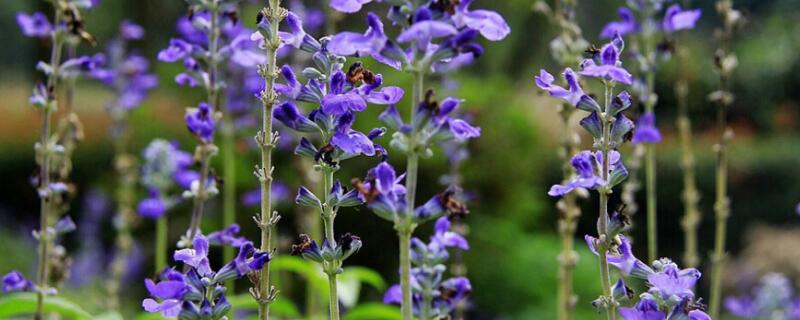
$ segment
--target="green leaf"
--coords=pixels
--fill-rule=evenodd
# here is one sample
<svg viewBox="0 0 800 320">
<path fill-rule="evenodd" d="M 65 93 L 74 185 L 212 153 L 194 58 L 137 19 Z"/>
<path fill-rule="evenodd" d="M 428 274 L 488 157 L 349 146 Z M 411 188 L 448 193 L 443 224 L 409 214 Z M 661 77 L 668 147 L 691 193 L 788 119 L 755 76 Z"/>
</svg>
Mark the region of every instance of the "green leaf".
<svg viewBox="0 0 800 320">
<path fill-rule="evenodd" d="M 349 277 L 351 276 L 357 278 L 360 282 L 368 284 L 375 288 L 377 290 L 383 292 L 387 287 L 386 283 L 379 273 L 371 269 L 365 267 L 355 266 L 347 266 L 341 276 L 345 277 Z"/>
<path fill-rule="evenodd" d="M 11 294 L 0 298 L 0 318 L 5 319 L 17 316 L 35 314 L 37 303 L 37 297 L 35 293 L 26 292 Z M 58 314 L 67 319 L 74 319 L 78 320 L 87 319 L 93 319 L 92 315 L 87 312 L 75 303 L 60 297 L 46 297 L 44 302 L 44 308 L 45 312 Z"/>
<path fill-rule="evenodd" d="M 347 308 L 357 306 L 361 290 L 362 283 L 367 283 L 376 289 L 381 292 L 385 290 L 386 283 L 378 273 L 368 268 L 362 267 L 355 266 L 345 268 L 344 272 L 338 276 L 339 285 L 338 287 L 339 299 Z"/>
<path fill-rule="evenodd" d="M 290 256 L 281 256 L 275 258 L 269 262 L 271 270 L 274 272 L 286 271 L 298 274 L 305 278 L 309 282 L 311 286 L 318 294 L 321 301 L 327 301 L 329 293 L 327 276 L 322 271 L 321 267 L 315 263 L 298 257 Z"/>
<path fill-rule="evenodd" d="M 93 318 L 95 320 L 124 320 L 124 318 L 120 313 L 113 311 L 105 313 L 104 313 Z"/>
<path fill-rule="evenodd" d="M 341 320 L 397 320 L 402 319 L 399 307 L 377 303 L 367 303 L 355 307 L 347 312 Z"/>
</svg>

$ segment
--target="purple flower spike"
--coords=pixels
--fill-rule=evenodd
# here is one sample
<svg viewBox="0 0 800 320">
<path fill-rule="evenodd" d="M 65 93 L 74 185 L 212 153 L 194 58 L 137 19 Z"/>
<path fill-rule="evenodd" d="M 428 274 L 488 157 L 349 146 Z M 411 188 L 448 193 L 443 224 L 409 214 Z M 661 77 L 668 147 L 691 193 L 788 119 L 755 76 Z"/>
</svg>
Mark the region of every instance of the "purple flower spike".
<svg viewBox="0 0 800 320">
<path fill-rule="evenodd" d="M 327 45 L 327 49 L 334 54 L 344 56 L 358 56 L 379 55 L 386 44 L 388 39 L 384 31 L 383 24 L 375 13 L 369 13 L 367 17 L 369 27 L 364 34 L 360 34 L 352 32 L 343 32 L 333 36 Z"/>
<path fill-rule="evenodd" d="M 659 129 L 655 125 L 655 117 L 654 113 L 650 112 L 645 112 L 640 118 L 635 127 L 634 134 L 632 139 L 632 143 L 637 144 L 655 144 L 660 143 L 662 138 Z"/>
<path fill-rule="evenodd" d="M 680 4 L 674 4 L 667 9 L 662 23 L 662 27 L 665 32 L 670 33 L 681 30 L 689 29 L 693 29 L 702 14 L 702 9 L 686 10 L 682 10 Z"/>
<path fill-rule="evenodd" d="M 24 35 L 30 37 L 44 37 L 49 36 L 52 31 L 52 27 L 47 17 L 42 12 L 34 12 L 32 15 L 28 15 L 24 13 L 18 13 L 16 17 L 17 24 L 20 26 Z"/>
<path fill-rule="evenodd" d="M 436 243 L 444 247 L 455 247 L 464 250 L 469 250 L 469 245 L 467 241 L 464 237 L 459 234 L 455 232 L 449 231 L 451 224 L 448 217 L 441 217 L 436 220 L 435 227 L 435 231 L 431 242 Z"/>
<path fill-rule="evenodd" d="M 373 1 L 374 0 L 330 0 L 330 6 L 334 9 L 341 12 L 348 13 L 354 13 L 360 11 L 363 6 L 364 5 Z"/>
<path fill-rule="evenodd" d="M 548 92 L 552 96 L 559 98 L 567 102 L 573 106 L 577 106 L 583 96 L 585 95 L 578 81 L 578 77 L 571 68 L 567 68 L 564 72 L 563 76 L 569 86 L 568 90 L 560 86 L 553 84 L 554 80 L 554 77 L 544 69 L 540 70 L 540 74 L 534 78 L 538 87 Z"/>
<path fill-rule="evenodd" d="M 180 39 L 170 39 L 169 47 L 159 52 L 157 59 L 164 62 L 175 62 L 182 59 L 186 58 L 190 56 L 193 50 L 192 44 Z"/>
<path fill-rule="evenodd" d="M 595 189 L 600 186 L 605 184 L 605 181 L 596 173 L 598 172 L 595 168 L 597 160 L 595 158 L 594 154 L 589 151 L 582 151 L 574 156 L 571 161 L 572 166 L 575 168 L 577 174 L 575 178 L 565 185 L 553 185 L 548 193 L 551 196 L 563 196 L 577 188 Z"/>
<path fill-rule="evenodd" d="M 207 103 L 201 102 L 197 109 L 189 111 L 185 117 L 185 121 L 187 125 L 188 130 L 202 141 L 208 143 L 212 141 L 215 129 L 215 124 L 211 108 Z"/>
<path fill-rule="evenodd" d="M 6 293 L 12 292 L 29 291 L 33 290 L 34 286 L 33 283 L 28 280 L 18 271 L 14 270 L 3 276 L 2 280 L 3 286 L 2 290 Z"/>
<path fill-rule="evenodd" d="M 621 67 L 621 62 L 619 59 L 623 43 L 622 38 L 618 35 L 612 42 L 605 45 L 601 50 L 599 54 L 599 58 L 594 58 L 599 61 L 587 59 L 582 63 L 582 71 L 579 73 L 584 76 L 616 81 L 628 85 L 632 85 L 632 75 L 628 71 Z"/>
<path fill-rule="evenodd" d="M 498 41 L 504 39 L 511 31 L 510 27 L 499 13 L 487 10 L 478 10 L 470 11 L 469 6 L 474 0 L 462 0 L 457 7 L 453 19 L 457 27 L 461 28 L 465 26 L 471 29 L 479 31 L 482 36 L 491 41 Z"/>
<path fill-rule="evenodd" d="M 609 23 L 605 26 L 601 32 L 600 37 L 604 39 L 610 39 L 618 35 L 623 36 L 637 31 L 639 27 L 635 19 L 633 12 L 629 8 L 625 7 L 620 7 L 618 10 L 618 14 L 621 20 L 617 21 L 613 21 Z"/>
</svg>

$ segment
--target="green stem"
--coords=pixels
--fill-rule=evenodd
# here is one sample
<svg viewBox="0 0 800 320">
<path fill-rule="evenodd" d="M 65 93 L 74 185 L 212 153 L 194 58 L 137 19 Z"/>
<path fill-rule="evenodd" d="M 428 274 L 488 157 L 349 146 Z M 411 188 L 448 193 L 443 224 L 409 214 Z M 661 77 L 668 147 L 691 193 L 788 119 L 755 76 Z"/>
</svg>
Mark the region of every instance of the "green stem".
<svg viewBox="0 0 800 320">
<path fill-rule="evenodd" d="M 603 294 L 608 304 L 606 307 L 606 317 L 610 320 L 616 319 L 616 306 L 613 300 L 611 289 L 610 271 L 607 259 L 607 253 L 610 241 L 608 231 L 608 200 L 611 190 L 604 188 L 599 191 L 599 219 L 597 225 L 600 242 L 599 261 Z M 611 130 L 611 120 L 608 115 L 604 113 L 602 117 L 603 125 L 603 136 L 601 149 L 603 157 L 603 162 L 601 170 L 601 174 L 604 181 L 609 181 L 609 175 L 610 163 L 609 159 Z M 609 110 L 612 93 L 612 84 L 607 83 L 605 87 L 605 110 Z"/>
<path fill-rule="evenodd" d="M 39 192 L 44 195 L 40 197 L 40 215 L 39 250 L 37 280 L 37 302 L 35 316 L 35 320 L 42 320 L 44 316 L 44 303 L 46 292 L 48 288 L 49 262 L 49 248 L 51 240 L 47 232 L 49 225 L 49 212 L 52 196 L 49 189 L 50 181 L 50 155 L 51 151 L 49 145 L 52 112 L 57 108 L 58 79 L 60 71 L 61 59 L 64 43 L 64 36 L 56 30 L 53 34 L 53 44 L 50 63 L 52 71 L 48 79 L 47 88 L 52 96 L 48 96 L 48 104 L 44 107 L 42 115 L 42 123 L 38 154 L 40 163 Z M 60 8 L 56 5 L 55 12 L 54 25 L 60 25 L 63 18 Z"/>
<path fill-rule="evenodd" d="M 236 189 L 237 185 L 236 180 L 235 138 L 235 130 L 231 114 L 224 115 L 221 131 L 222 139 L 223 177 L 224 181 L 223 192 L 223 226 L 230 226 L 236 222 Z M 234 256 L 234 248 L 230 246 L 224 246 L 223 253 L 223 261 L 231 261 Z M 226 285 L 229 292 L 234 292 L 234 287 L 235 282 L 229 281 Z"/>
<path fill-rule="evenodd" d="M 699 195 L 696 184 L 695 171 L 695 159 L 692 147 L 692 135 L 691 120 L 689 116 L 688 89 L 687 51 L 685 47 L 680 47 L 678 51 L 681 67 L 680 77 L 675 86 L 675 91 L 678 109 L 678 114 L 676 122 L 679 134 L 681 149 L 681 168 L 683 172 L 683 187 L 682 198 L 684 206 L 684 216 L 682 220 L 682 226 L 684 233 L 684 267 L 697 267 L 699 263 L 697 236 L 697 230 L 699 226 L 701 215 L 698 207 Z M 684 6 L 688 8 L 688 1 L 684 1 Z"/>
<path fill-rule="evenodd" d="M 654 261 L 658 259 L 657 248 L 657 223 L 656 200 L 656 170 L 655 145 L 649 143 L 646 147 L 645 164 L 647 211 L 647 223 L 648 245 L 648 261 Z"/>
<path fill-rule="evenodd" d="M 401 276 L 400 281 L 402 296 L 401 312 L 403 320 L 413 320 L 413 310 L 411 290 L 410 279 L 410 242 L 412 231 L 408 230 L 398 230 L 399 243 Z"/>
<path fill-rule="evenodd" d="M 259 226 L 261 230 L 261 244 L 260 249 L 265 252 L 271 252 L 273 231 L 279 216 L 272 214 L 272 187 L 273 175 L 272 154 L 277 138 L 272 126 L 272 112 L 277 100 L 277 94 L 274 90 L 274 86 L 277 75 L 277 56 L 276 52 L 280 44 L 280 37 L 277 30 L 286 13 L 280 6 L 280 0 L 269 0 L 269 7 L 263 10 L 265 19 L 268 19 L 272 27 L 268 39 L 264 39 L 266 49 L 267 61 L 260 71 L 266 85 L 261 98 L 263 106 L 262 111 L 262 128 L 257 137 L 261 152 L 261 163 L 259 175 L 259 180 L 261 184 L 261 209 L 259 221 Z M 261 270 L 259 280 L 256 298 L 259 305 L 259 319 L 268 320 L 270 303 L 276 298 L 276 293 L 270 283 L 270 264 L 266 264 Z"/>
<path fill-rule="evenodd" d="M 166 266 L 168 246 L 168 223 L 167 216 L 165 215 L 157 219 L 156 224 L 156 246 L 155 250 L 156 254 L 155 259 L 155 273 L 157 274 L 161 272 Z"/>
<path fill-rule="evenodd" d="M 325 229 L 325 238 L 332 247 L 336 248 L 334 225 L 336 214 L 335 208 L 330 205 L 330 191 L 333 185 L 335 169 L 326 166 L 323 170 L 324 174 L 323 179 L 323 189 L 324 199 L 322 216 Z M 337 275 L 340 268 L 340 262 L 331 261 L 326 263 L 326 273 L 328 277 L 330 290 L 329 299 L 329 304 L 330 320 L 339 320 L 339 303 L 337 287 Z"/>
<path fill-rule="evenodd" d="M 715 244 L 712 259 L 711 289 L 709 306 L 710 315 L 715 318 L 719 315 L 721 297 L 722 275 L 725 269 L 726 259 L 725 245 L 726 239 L 726 231 L 727 221 L 730 214 L 729 204 L 729 200 L 727 196 L 727 181 L 728 163 L 726 146 L 729 135 L 727 131 L 726 114 L 725 109 L 727 105 L 721 104 L 718 107 L 718 125 L 720 129 L 720 140 L 716 147 L 717 155 L 716 182 L 716 200 L 714 206 L 716 219 L 715 234 Z M 725 87 L 723 83 L 723 91 Z"/>
</svg>

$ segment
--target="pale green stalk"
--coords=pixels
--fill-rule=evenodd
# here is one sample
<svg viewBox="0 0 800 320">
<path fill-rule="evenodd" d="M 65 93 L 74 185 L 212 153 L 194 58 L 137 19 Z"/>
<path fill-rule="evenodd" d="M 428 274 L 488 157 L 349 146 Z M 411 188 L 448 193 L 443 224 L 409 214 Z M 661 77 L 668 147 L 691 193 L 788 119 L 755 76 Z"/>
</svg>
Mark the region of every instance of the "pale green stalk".
<svg viewBox="0 0 800 320">
<path fill-rule="evenodd" d="M 52 38 L 53 44 L 51 54 L 50 64 L 52 71 L 48 79 L 47 85 L 48 91 L 53 95 L 48 97 L 48 102 L 42 112 L 42 124 L 39 144 L 37 152 L 40 168 L 39 186 L 40 198 L 40 229 L 38 233 L 39 239 L 39 249 L 37 281 L 37 300 L 35 316 L 35 320 L 42 320 L 44 315 L 44 302 L 46 293 L 48 289 L 49 257 L 50 238 L 47 232 L 49 225 L 49 212 L 52 194 L 49 189 L 50 181 L 50 164 L 51 160 L 50 135 L 52 113 L 57 107 L 57 97 L 61 60 L 64 43 L 64 35 L 56 31 Z M 61 10 L 56 6 L 55 11 L 54 25 L 61 25 L 63 17 Z"/>
<path fill-rule="evenodd" d="M 605 309 L 606 313 L 606 318 L 610 320 L 616 319 L 616 307 L 611 290 L 611 282 L 609 266 L 607 259 L 607 253 L 611 239 L 608 238 L 609 233 L 608 224 L 609 217 L 608 210 L 608 200 L 611 189 L 607 187 L 599 190 L 599 216 L 597 226 L 599 243 L 598 253 L 601 276 L 601 282 L 605 301 L 607 304 Z M 609 144 L 611 135 L 612 118 L 606 113 L 610 108 L 613 84 L 607 82 L 605 86 L 605 111 L 601 117 L 603 129 L 603 133 L 601 149 L 603 157 L 603 164 L 601 170 L 601 174 L 604 181 L 609 181 L 609 165 L 610 167 L 609 154 L 611 148 Z"/>
<path fill-rule="evenodd" d="M 261 97 L 263 107 L 262 112 L 262 129 L 258 134 L 256 139 L 260 147 L 261 153 L 261 164 L 256 171 L 261 187 L 261 209 L 260 216 L 257 220 L 261 231 L 261 244 L 260 249 L 265 252 L 271 252 L 273 234 L 275 226 L 279 219 L 278 213 L 272 214 L 272 188 L 273 176 L 272 153 L 278 138 L 272 127 L 272 112 L 278 97 L 274 89 L 274 85 L 277 78 L 277 56 L 276 52 L 280 45 L 280 38 L 278 31 L 280 23 L 287 15 L 287 11 L 280 7 L 280 0 L 269 0 L 269 7 L 262 10 L 265 19 L 269 20 L 271 27 L 269 36 L 264 39 L 267 58 L 266 64 L 261 66 L 259 71 L 265 82 L 265 87 Z M 259 305 L 259 319 L 268 320 L 270 303 L 276 298 L 277 293 L 274 287 L 270 285 L 270 264 L 265 264 L 259 275 L 257 288 L 252 288 L 251 292 Z"/>
<path fill-rule="evenodd" d="M 711 95 L 717 106 L 717 124 L 719 132 L 719 142 L 714 148 L 717 155 L 716 182 L 716 198 L 714 206 L 716 222 L 714 251 L 712 257 L 712 268 L 709 313 L 712 318 L 718 318 L 720 313 L 722 278 L 727 260 L 725 248 L 727 221 L 730 215 L 730 201 L 727 194 L 728 164 L 727 145 L 733 135 L 732 129 L 727 126 L 727 109 L 733 101 L 733 95 L 729 90 L 729 79 L 736 66 L 736 58 L 729 50 L 730 43 L 737 25 L 741 23 L 739 19 L 740 13 L 733 9 L 731 0 L 719 0 L 717 4 L 717 10 L 723 19 L 723 26 L 717 33 L 720 38 L 720 47 L 716 54 L 716 66 L 719 77 L 719 90 Z"/>
<path fill-rule="evenodd" d="M 157 219 L 156 224 L 156 232 L 155 265 L 155 274 L 160 273 L 167 265 L 168 237 L 168 222 L 166 214 Z"/>
<path fill-rule="evenodd" d="M 237 185 L 236 181 L 235 136 L 235 129 L 232 117 L 230 113 L 223 115 L 223 121 L 221 129 L 222 143 L 223 177 L 223 226 L 228 226 L 236 223 L 236 189 Z M 230 246 L 223 246 L 223 261 L 231 261 L 234 257 L 234 248 Z M 225 286 L 230 292 L 234 292 L 234 286 L 235 282 L 229 281 Z"/>
<path fill-rule="evenodd" d="M 647 224 L 648 261 L 654 261 L 658 258 L 657 247 L 657 204 L 656 181 L 656 144 L 645 144 L 645 184 Z M 647 68 L 645 77 L 645 81 L 647 88 L 648 98 L 644 103 L 644 109 L 646 113 L 654 113 L 654 109 L 657 102 L 657 96 L 655 92 L 655 47 L 654 30 L 645 30 L 642 34 L 641 42 L 642 40 L 643 53 L 647 62 Z M 652 9 L 649 5 L 644 14 L 646 18 L 653 15 Z"/>
<path fill-rule="evenodd" d="M 337 245 L 335 238 L 334 225 L 335 218 L 337 213 L 334 207 L 330 205 L 331 201 L 330 196 L 330 191 L 333 185 L 335 168 L 325 167 L 323 170 L 324 174 L 323 179 L 323 185 L 324 199 L 322 216 L 323 220 L 325 237 L 331 247 L 335 249 Z M 330 290 L 329 299 L 329 315 L 331 320 L 339 320 L 339 306 L 337 278 L 338 271 L 341 266 L 341 262 L 337 260 L 332 261 L 325 261 L 324 268 L 328 278 Z"/>
</svg>

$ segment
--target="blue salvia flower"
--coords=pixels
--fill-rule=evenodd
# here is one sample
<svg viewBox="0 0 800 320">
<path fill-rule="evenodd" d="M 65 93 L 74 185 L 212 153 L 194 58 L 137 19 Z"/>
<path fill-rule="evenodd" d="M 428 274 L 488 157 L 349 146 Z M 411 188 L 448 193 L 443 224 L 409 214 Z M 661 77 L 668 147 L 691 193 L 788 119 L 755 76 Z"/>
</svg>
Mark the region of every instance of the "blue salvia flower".
<svg viewBox="0 0 800 320">
<path fill-rule="evenodd" d="M 411 243 L 412 281 L 412 288 L 415 314 L 421 317 L 422 304 L 427 302 L 432 313 L 426 316 L 435 318 L 444 317 L 450 314 L 458 303 L 464 299 L 471 291 L 471 284 L 467 278 L 459 277 L 444 279 L 446 269 L 445 264 L 449 256 L 448 249 L 453 248 L 464 250 L 469 250 L 468 242 L 460 235 L 449 230 L 451 225 L 447 217 L 441 217 L 436 222 L 434 232 L 427 244 L 417 238 L 413 238 Z M 400 285 L 396 284 L 389 288 L 384 295 L 383 301 L 387 304 L 402 304 Z"/>
<path fill-rule="evenodd" d="M 388 18 L 404 28 L 395 39 L 390 39 L 384 31 L 383 24 L 378 16 L 373 13 L 367 15 L 368 29 L 363 33 L 343 32 L 333 36 L 328 47 L 335 54 L 346 56 L 371 56 L 378 61 L 397 69 L 405 67 L 421 68 L 452 69 L 470 62 L 483 53 L 483 48 L 475 42 L 477 33 L 491 41 L 503 40 L 510 32 L 510 28 L 501 15 L 496 12 L 487 10 L 470 10 L 471 0 L 454 3 L 444 3 L 437 1 L 428 1 L 417 6 L 412 4 L 394 5 L 389 9 Z M 335 9 L 345 12 L 357 12 L 366 1 L 332 1 L 331 6 Z M 409 46 L 406 50 L 402 45 Z"/>
<path fill-rule="evenodd" d="M 34 291 L 35 286 L 32 282 L 28 280 L 18 271 L 14 270 L 3 276 L 2 281 L 2 289 L 5 293 L 25 291 Z"/>
<path fill-rule="evenodd" d="M 632 143 L 637 144 L 653 144 L 661 142 L 661 135 L 659 130 L 655 125 L 655 114 L 652 112 L 645 112 L 639 119 L 636 125 L 636 129 L 633 134 Z"/>
<path fill-rule="evenodd" d="M 176 186 L 180 188 L 189 188 L 192 182 L 197 179 L 198 173 L 190 169 L 193 161 L 191 154 L 179 149 L 177 145 L 161 139 L 155 139 L 145 149 L 143 153 L 144 163 L 141 169 L 141 184 L 147 188 L 148 196 L 137 205 L 137 212 L 143 217 L 151 219 L 157 219 L 178 202 L 178 198 L 172 195 Z"/>
<path fill-rule="evenodd" d="M 193 248 L 177 250 L 174 255 L 175 262 L 180 262 L 189 267 L 187 271 L 182 273 L 170 268 L 165 269 L 158 277 L 158 282 L 149 279 L 145 279 L 145 285 L 151 297 L 142 300 L 142 306 L 145 311 L 153 313 L 158 313 L 166 317 L 177 317 L 181 319 L 224 319 L 231 306 L 225 296 L 225 288 L 222 283 L 233 279 L 240 278 L 250 273 L 260 270 L 270 259 L 269 253 L 259 251 L 254 248 L 251 242 L 246 241 L 239 246 L 239 253 L 234 259 L 215 272 L 210 266 L 208 257 L 209 251 L 209 242 L 206 237 L 198 233 L 193 240 Z"/>
<path fill-rule="evenodd" d="M 594 190 L 600 188 L 611 188 L 623 181 L 627 174 L 627 170 L 622 163 L 619 151 L 611 151 L 609 154 L 610 161 L 609 166 L 609 181 L 603 180 L 601 172 L 603 167 L 602 152 L 598 151 L 594 152 L 586 151 L 581 151 L 573 157 L 571 163 L 577 175 L 571 181 L 564 185 L 553 185 L 548 193 L 551 196 L 562 196 L 578 188 L 590 189 Z"/>
</svg>

